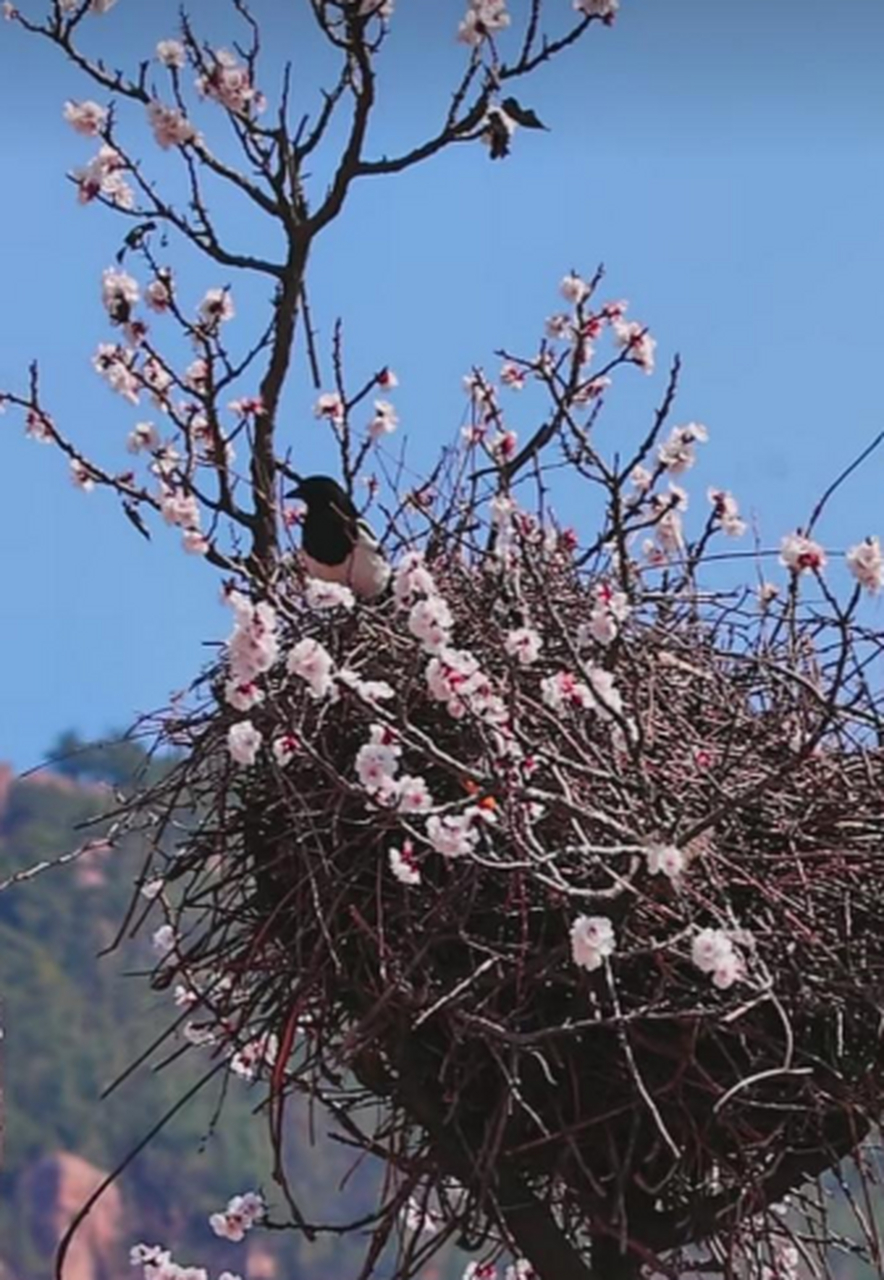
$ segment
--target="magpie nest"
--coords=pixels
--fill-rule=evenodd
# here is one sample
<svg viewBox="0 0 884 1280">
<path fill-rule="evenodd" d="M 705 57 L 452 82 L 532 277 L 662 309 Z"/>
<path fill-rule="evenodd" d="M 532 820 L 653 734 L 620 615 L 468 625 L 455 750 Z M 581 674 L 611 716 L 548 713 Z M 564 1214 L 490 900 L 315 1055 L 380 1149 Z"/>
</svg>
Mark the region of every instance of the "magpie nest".
<svg viewBox="0 0 884 1280">
<path fill-rule="evenodd" d="M 424 544 L 433 588 L 407 588 L 352 609 L 310 610 L 295 572 L 275 594 L 281 653 L 260 682 L 265 698 L 245 714 L 225 704 L 225 659 L 203 678 L 201 704 L 172 714 L 164 729 L 187 752 L 129 814 L 151 843 L 144 879 L 163 877 L 166 886 L 146 911 L 164 910 L 176 933 L 153 978 L 158 987 L 178 984 L 189 1036 L 208 1054 L 266 1082 L 267 1111 L 281 1166 L 286 1098 L 299 1091 L 328 1107 L 341 1140 L 386 1161 L 369 1260 L 398 1238 L 402 1274 L 413 1273 L 446 1236 L 488 1251 L 512 1249 L 538 1261 L 549 1232 L 625 1271 L 687 1251 L 695 1266 L 722 1266 L 738 1238 L 787 1229 L 810 1265 L 822 1267 L 838 1226 L 807 1187 L 851 1152 L 862 1165 L 860 1181 L 838 1174 L 860 1217 L 868 1157 L 858 1154 L 881 1112 L 884 963 L 884 762 L 878 742 L 882 705 L 869 683 L 880 647 L 850 604 L 843 607 L 810 575 L 785 581 L 780 597 L 760 603 L 755 592 L 700 590 L 694 571 L 585 559 L 567 535 L 525 520 L 506 543 L 477 522 Z M 451 613 L 435 672 L 452 690 L 447 702 L 427 677 L 433 655 L 409 626 L 415 602 L 438 596 Z M 286 671 L 287 653 L 303 638 L 317 639 L 334 661 L 333 691 L 317 698 L 305 679 Z M 228 731 L 247 716 L 264 737 L 252 766 L 231 759 Z M 380 791 L 356 761 L 366 743 L 389 747 Z M 432 807 L 404 809 L 395 784 L 405 776 L 424 779 Z M 817 1224 L 790 1228 L 780 1204 L 788 1194 Z M 540 637 L 539 653 L 518 652 L 511 633 L 529 627 Z M 313 1231 L 289 1193 L 293 1222 Z"/>
</svg>

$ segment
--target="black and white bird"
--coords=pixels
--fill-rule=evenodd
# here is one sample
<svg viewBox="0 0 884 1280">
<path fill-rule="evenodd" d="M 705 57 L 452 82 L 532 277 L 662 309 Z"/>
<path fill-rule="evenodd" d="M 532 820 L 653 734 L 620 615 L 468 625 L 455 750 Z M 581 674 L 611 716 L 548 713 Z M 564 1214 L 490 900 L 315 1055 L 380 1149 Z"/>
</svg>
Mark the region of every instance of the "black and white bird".
<svg viewBox="0 0 884 1280">
<path fill-rule="evenodd" d="M 388 584 L 391 569 L 370 526 L 360 516 L 352 501 L 337 481 L 328 476 L 316 475 L 299 480 L 297 487 L 286 496 L 302 500 L 307 508 L 302 527 L 302 559 L 308 574 L 322 580 L 346 585 L 360 598 L 370 600 L 380 595 Z"/>
</svg>

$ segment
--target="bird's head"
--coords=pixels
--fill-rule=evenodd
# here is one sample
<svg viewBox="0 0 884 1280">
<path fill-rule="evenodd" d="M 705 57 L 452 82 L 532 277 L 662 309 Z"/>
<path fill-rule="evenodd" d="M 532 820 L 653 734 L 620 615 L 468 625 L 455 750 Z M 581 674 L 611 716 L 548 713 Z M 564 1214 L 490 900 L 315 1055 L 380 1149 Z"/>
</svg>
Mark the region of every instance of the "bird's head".
<svg viewBox="0 0 884 1280">
<path fill-rule="evenodd" d="M 348 511 L 350 503 L 344 490 L 334 478 L 322 475 L 300 478 L 296 487 L 287 493 L 286 497 L 299 499 L 305 503 L 309 509 L 312 506 L 331 506 L 340 511 Z"/>
</svg>

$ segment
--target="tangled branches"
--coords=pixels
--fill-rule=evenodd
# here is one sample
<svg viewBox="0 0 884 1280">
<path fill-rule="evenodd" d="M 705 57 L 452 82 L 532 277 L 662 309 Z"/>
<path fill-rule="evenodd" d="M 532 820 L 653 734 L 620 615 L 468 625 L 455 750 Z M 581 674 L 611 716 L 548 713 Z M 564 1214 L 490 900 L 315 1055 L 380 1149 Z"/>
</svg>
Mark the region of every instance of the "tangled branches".
<svg viewBox="0 0 884 1280">
<path fill-rule="evenodd" d="M 681 523 L 687 496 L 668 480 L 686 470 L 705 431 L 694 423 L 662 437 L 676 381 L 627 472 L 600 461 L 591 442 L 600 386 L 571 348 L 504 365 L 504 380 L 530 376 L 545 384 L 553 405 L 541 440 L 518 455 L 488 380 L 471 378 L 473 419 L 428 484 L 390 506 L 386 542 L 395 569 L 390 593 L 368 604 L 338 585 L 305 579 L 295 554 L 281 561 L 272 590 L 259 600 L 228 587 L 235 623 L 225 656 L 202 677 L 193 707 L 170 714 L 163 731 L 185 754 L 156 787 L 128 802 L 117 820 L 147 841 L 149 897 L 166 911 L 154 984 L 176 987 L 186 1037 L 242 1074 L 267 1080 L 267 1111 L 293 1224 L 311 1232 L 287 1186 L 282 1155 L 286 1098 L 298 1092 L 324 1104 L 347 1143 L 385 1161 L 387 1171 L 364 1274 L 395 1237 L 400 1275 L 410 1275 L 451 1235 L 495 1255 L 515 1249 L 543 1274 L 583 1274 L 582 1249 L 603 1272 L 672 1266 L 686 1248 L 713 1270 L 747 1256 L 772 1267 L 785 1248 L 824 1265 L 830 1232 L 784 1224 L 779 1203 L 814 1179 L 857 1149 L 880 1115 L 880 1007 L 884 960 L 881 866 L 881 701 L 871 684 L 881 640 L 861 624 L 859 581 L 844 605 L 821 576 L 826 553 L 804 533 L 784 539 L 785 591 L 716 587 L 712 537 L 743 532 L 733 498 L 715 490 L 706 528 L 690 542 Z M 555 441 L 571 468 L 607 491 L 601 536 L 588 539 L 558 525 L 548 511 L 540 453 Z M 572 332 L 624 325 L 619 309 L 592 312 L 590 286 L 573 303 Z M 636 326 L 609 367 L 646 362 L 646 331 Z M 850 553 L 856 578 L 869 582 L 870 541 Z M 517 474 L 535 464 L 536 509 L 529 511 Z M 351 449 L 344 420 L 332 413 L 339 443 Z M 804 581 L 816 582 L 822 602 L 805 601 Z"/>
</svg>

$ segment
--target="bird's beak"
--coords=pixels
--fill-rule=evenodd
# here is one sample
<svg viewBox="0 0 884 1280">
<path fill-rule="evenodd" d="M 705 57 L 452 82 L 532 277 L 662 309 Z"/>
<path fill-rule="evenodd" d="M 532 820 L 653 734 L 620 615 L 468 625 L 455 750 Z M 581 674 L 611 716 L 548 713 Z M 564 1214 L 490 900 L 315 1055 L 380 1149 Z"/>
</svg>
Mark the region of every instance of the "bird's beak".
<svg viewBox="0 0 884 1280">
<path fill-rule="evenodd" d="M 302 496 L 302 491 L 300 485 L 284 494 L 285 499 L 289 499 L 293 498 L 300 499 Z"/>
</svg>

